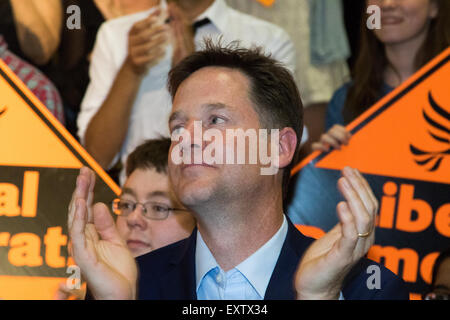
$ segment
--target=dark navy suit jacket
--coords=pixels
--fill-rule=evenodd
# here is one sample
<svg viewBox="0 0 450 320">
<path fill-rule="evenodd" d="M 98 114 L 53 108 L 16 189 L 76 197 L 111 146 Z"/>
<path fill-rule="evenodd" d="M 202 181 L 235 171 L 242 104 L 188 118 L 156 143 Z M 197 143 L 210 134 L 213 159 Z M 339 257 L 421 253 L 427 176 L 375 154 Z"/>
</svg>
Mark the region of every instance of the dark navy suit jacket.
<svg viewBox="0 0 450 320">
<path fill-rule="evenodd" d="M 139 270 L 138 291 L 138 299 L 175 300 L 196 300 L 195 258 L 196 238 L 197 228 L 189 238 L 151 252 L 137 258 Z M 346 300 L 358 299 L 369 300 L 375 299 L 380 300 L 403 299 L 407 300 L 409 296 L 403 281 L 385 267 L 367 259 L 361 259 L 351 271 L 346 278 L 342 292 Z M 267 288 L 264 299 L 269 300 L 291 300 L 296 298 L 296 292 L 294 288 L 294 276 L 300 260 L 305 251 L 314 240 L 301 234 L 288 219 L 288 232 L 280 254 Z M 374 289 L 370 290 L 367 286 L 367 280 L 373 273 L 366 270 L 371 265 L 377 265 L 381 270 L 380 274 L 381 278 L 380 289 Z"/>
</svg>

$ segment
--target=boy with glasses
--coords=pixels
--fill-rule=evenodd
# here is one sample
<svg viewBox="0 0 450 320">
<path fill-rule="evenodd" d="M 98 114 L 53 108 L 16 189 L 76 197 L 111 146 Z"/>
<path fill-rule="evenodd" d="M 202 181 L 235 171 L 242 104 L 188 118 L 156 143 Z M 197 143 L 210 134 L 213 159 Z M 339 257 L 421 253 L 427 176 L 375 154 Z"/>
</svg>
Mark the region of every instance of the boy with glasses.
<svg viewBox="0 0 450 320">
<path fill-rule="evenodd" d="M 127 178 L 122 189 L 121 196 L 113 201 L 112 208 L 113 212 L 118 215 L 116 223 L 120 235 L 126 242 L 129 249 L 135 257 L 142 255 L 151 251 L 188 237 L 191 233 L 195 225 L 195 220 L 191 214 L 179 204 L 170 188 L 167 169 L 169 148 L 171 142 L 169 138 L 160 138 L 162 139 L 149 140 L 135 149 L 127 159 L 126 168 Z"/>
</svg>

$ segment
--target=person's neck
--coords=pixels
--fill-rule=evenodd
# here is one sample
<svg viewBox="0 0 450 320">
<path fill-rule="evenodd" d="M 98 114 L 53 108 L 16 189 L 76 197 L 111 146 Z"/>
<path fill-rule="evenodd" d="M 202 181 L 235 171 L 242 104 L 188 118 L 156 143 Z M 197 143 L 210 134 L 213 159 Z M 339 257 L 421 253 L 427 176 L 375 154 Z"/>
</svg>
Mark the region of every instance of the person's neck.
<svg viewBox="0 0 450 320">
<path fill-rule="evenodd" d="M 146 0 L 142 1 L 142 0 L 137 1 L 135 0 L 120 0 L 120 9 L 123 15 L 133 14 L 138 12 L 147 10 L 155 6 L 159 5 L 160 1 L 161 0 Z"/>
<path fill-rule="evenodd" d="M 211 6 L 215 0 L 177 0 L 175 1 L 182 10 L 186 13 L 187 17 L 190 21 L 194 21 L 195 18 L 201 14 Z"/>
<path fill-rule="evenodd" d="M 405 81 L 416 71 L 415 60 L 417 54 L 424 42 L 427 34 L 426 29 L 422 34 L 409 41 L 403 43 L 388 45 L 385 46 L 385 50 L 386 56 L 390 64 L 385 71 L 384 77 L 385 83 L 392 87 L 396 87 Z"/>
<path fill-rule="evenodd" d="M 274 236 L 281 226 L 283 221 L 283 207 L 282 194 L 280 189 L 280 193 L 264 194 L 260 197 L 242 197 L 235 202 L 229 201 L 225 204 L 220 204 L 213 209 L 211 205 L 196 209 L 197 224 L 200 234 L 221 268 L 225 271 L 232 269 L 249 257 Z"/>
</svg>

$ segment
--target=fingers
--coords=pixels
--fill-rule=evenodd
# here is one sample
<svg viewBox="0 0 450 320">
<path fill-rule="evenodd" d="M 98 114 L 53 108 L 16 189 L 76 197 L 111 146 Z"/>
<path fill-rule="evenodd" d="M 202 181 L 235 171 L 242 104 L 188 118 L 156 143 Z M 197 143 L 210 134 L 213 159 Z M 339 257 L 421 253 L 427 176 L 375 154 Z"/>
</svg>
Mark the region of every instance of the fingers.
<svg viewBox="0 0 450 320">
<path fill-rule="evenodd" d="M 351 137 L 351 134 L 347 131 L 345 127 L 340 125 L 335 125 L 328 131 L 329 135 L 333 137 L 335 139 L 341 144 L 347 145 L 348 144 Z"/>
<path fill-rule="evenodd" d="M 114 220 L 105 204 L 101 203 L 96 203 L 93 208 L 94 222 L 95 228 L 99 235 L 101 239 L 110 242 L 122 245 L 124 244 L 124 241 L 119 234 L 114 222 Z"/>
<path fill-rule="evenodd" d="M 88 168 L 82 167 L 76 181 L 76 186 L 74 191 L 72 195 L 71 201 L 69 205 L 68 224 L 68 228 L 70 229 L 72 225 L 75 213 L 75 201 L 78 199 L 84 199 L 87 201 L 89 193 L 90 188 L 91 176 Z"/>
<path fill-rule="evenodd" d="M 355 249 L 355 254 L 358 258 L 364 255 L 373 243 L 374 239 L 374 233 L 375 219 L 378 203 L 375 198 L 370 187 L 367 182 L 357 170 L 347 167 L 343 171 L 343 177 L 338 182 L 338 186 L 346 201 L 348 207 L 354 219 L 356 228 L 356 235 L 370 232 L 369 236 L 365 237 L 358 237 L 358 243 Z"/>
<path fill-rule="evenodd" d="M 73 256 L 77 264 L 80 261 L 82 261 L 87 258 L 86 255 L 86 240 L 85 233 L 87 214 L 87 208 L 85 199 L 79 198 L 74 201 L 74 214 L 72 223 L 69 229 L 69 233 L 71 241 L 72 246 Z"/>
<path fill-rule="evenodd" d="M 130 47 L 130 55 L 134 57 L 144 56 L 150 53 L 154 50 L 159 48 L 166 44 L 168 37 L 165 33 L 160 33 L 155 36 L 150 39 L 150 40 L 143 43 L 134 45 L 135 46 Z"/>
<path fill-rule="evenodd" d="M 343 176 L 347 178 L 353 188 L 357 193 L 359 198 L 362 202 L 365 207 L 368 214 L 372 217 L 375 215 L 378 209 L 378 202 L 375 197 L 370 186 L 369 185 L 366 180 L 357 169 L 353 169 L 349 167 L 345 167 L 343 171 Z"/>
<path fill-rule="evenodd" d="M 146 30 L 150 28 L 156 24 L 161 21 L 162 10 L 158 7 L 156 10 L 151 13 L 148 17 L 142 20 L 135 23 L 132 27 L 130 31 L 130 33 L 138 33 L 141 31 Z"/>
<path fill-rule="evenodd" d="M 154 17 L 149 17 L 147 20 L 143 21 L 139 25 L 135 25 L 130 32 L 129 36 L 128 53 L 128 60 L 131 64 L 133 70 L 140 74 L 144 74 L 152 64 L 156 63 L 165 53 L 165 49 L 170 39 L 170 26 L 164 24 L 156 23 Z"/>
<path fill-rule="evenodd" d="M 341 145 L 348 145 L 351 135 L 343 126 L 339 125 L 335 125 L 325 133 L 321 135 L 321 137 L 319 141 L 312 144 L 313 151 L 319 150 L 325 152 L 330 150 L 330 147 L 340 150 Z"/>
<path fill-rule="evenodd" d="M 373 191 L 367 181 L 357 169 L 354 169 L 354 171 L 359 178 L 359 179 L 364 186 L 367 193 L 368 198 L 367 202 L 371 202 L 373 206 L 373 215 L 376 215 L 378 212 L 379 207 L 379 203 L 378 201 L 373 193 Z M 371 212 L 369 206 L 365 206 L 368 208 L 369 212 Z"/>
<path fill-rule="evenodd" d="M 320 142 L 313 142 L 311 146 L 313 151 L 321 151 L 325 152 L 329 151 L 329 146 L 324 144 Z"/>
<path fill-rule="evenodd" d="M 337 212 L 341 227 L 341 231 L 342 235 L 336 244 L 339 251 L 349 258 L 353 257 L 354 250 L 358 241 L 356 222 L 351 210 L 346 202 L 340 202 L 337 206 Z"/>
<path fill-rule="evenodd" d="M 168 37 L 169 31 L 170 31 L 170 27 L 166 25 L 159 25 L 151 28 L 145 29 L 138 32 L 132 33 L 134 32 L 130 32 L 128 44 L 129 44 L 129 48 L 132 48 L 139 45 L 146 44 L 150 42 L 159 36 L 164 36 Z"/>
<path fill-rule="evenodd" d="M 358 233 L 365 233 L 369 231 L 370 223 L 370 216 L 360 198 L 358 193 L 352 186 L 348 178 L 344 177 L 339 179 L 338 183 L 339 189 L 343 195 L 346 200 L 351 212 L 355 219 Z"/>
<path fill-rule="evenodd" d="M 88 212 L 87 219 L 87 223 L 92 223 L 93 219 L 92 214 L 92 210 L 91 210 L 94 198 L 94 190 L 96 177 L 94 172 L 92 170 L 88 169 L 89 173 L 89 182 L 88 186 L 87 203 L 87 214 Z"/>
</svg>

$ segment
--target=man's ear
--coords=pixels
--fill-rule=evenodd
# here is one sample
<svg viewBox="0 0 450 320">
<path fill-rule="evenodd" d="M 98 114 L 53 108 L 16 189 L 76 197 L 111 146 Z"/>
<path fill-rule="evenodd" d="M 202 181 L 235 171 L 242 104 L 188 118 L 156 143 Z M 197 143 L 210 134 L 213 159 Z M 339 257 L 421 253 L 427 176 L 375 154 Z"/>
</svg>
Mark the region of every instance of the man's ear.
<svg viewBox="0 0 450 320">
<path fill-rule="evenodd" d="M 295 154 L 298 139 L 296 133 L 293 128 L 289 127 L 284 127 L 286 128 L 281 129 L 279 133 L 279 168 L 281 169 L 287 167 L 292 161 Z"/>
</svg>

